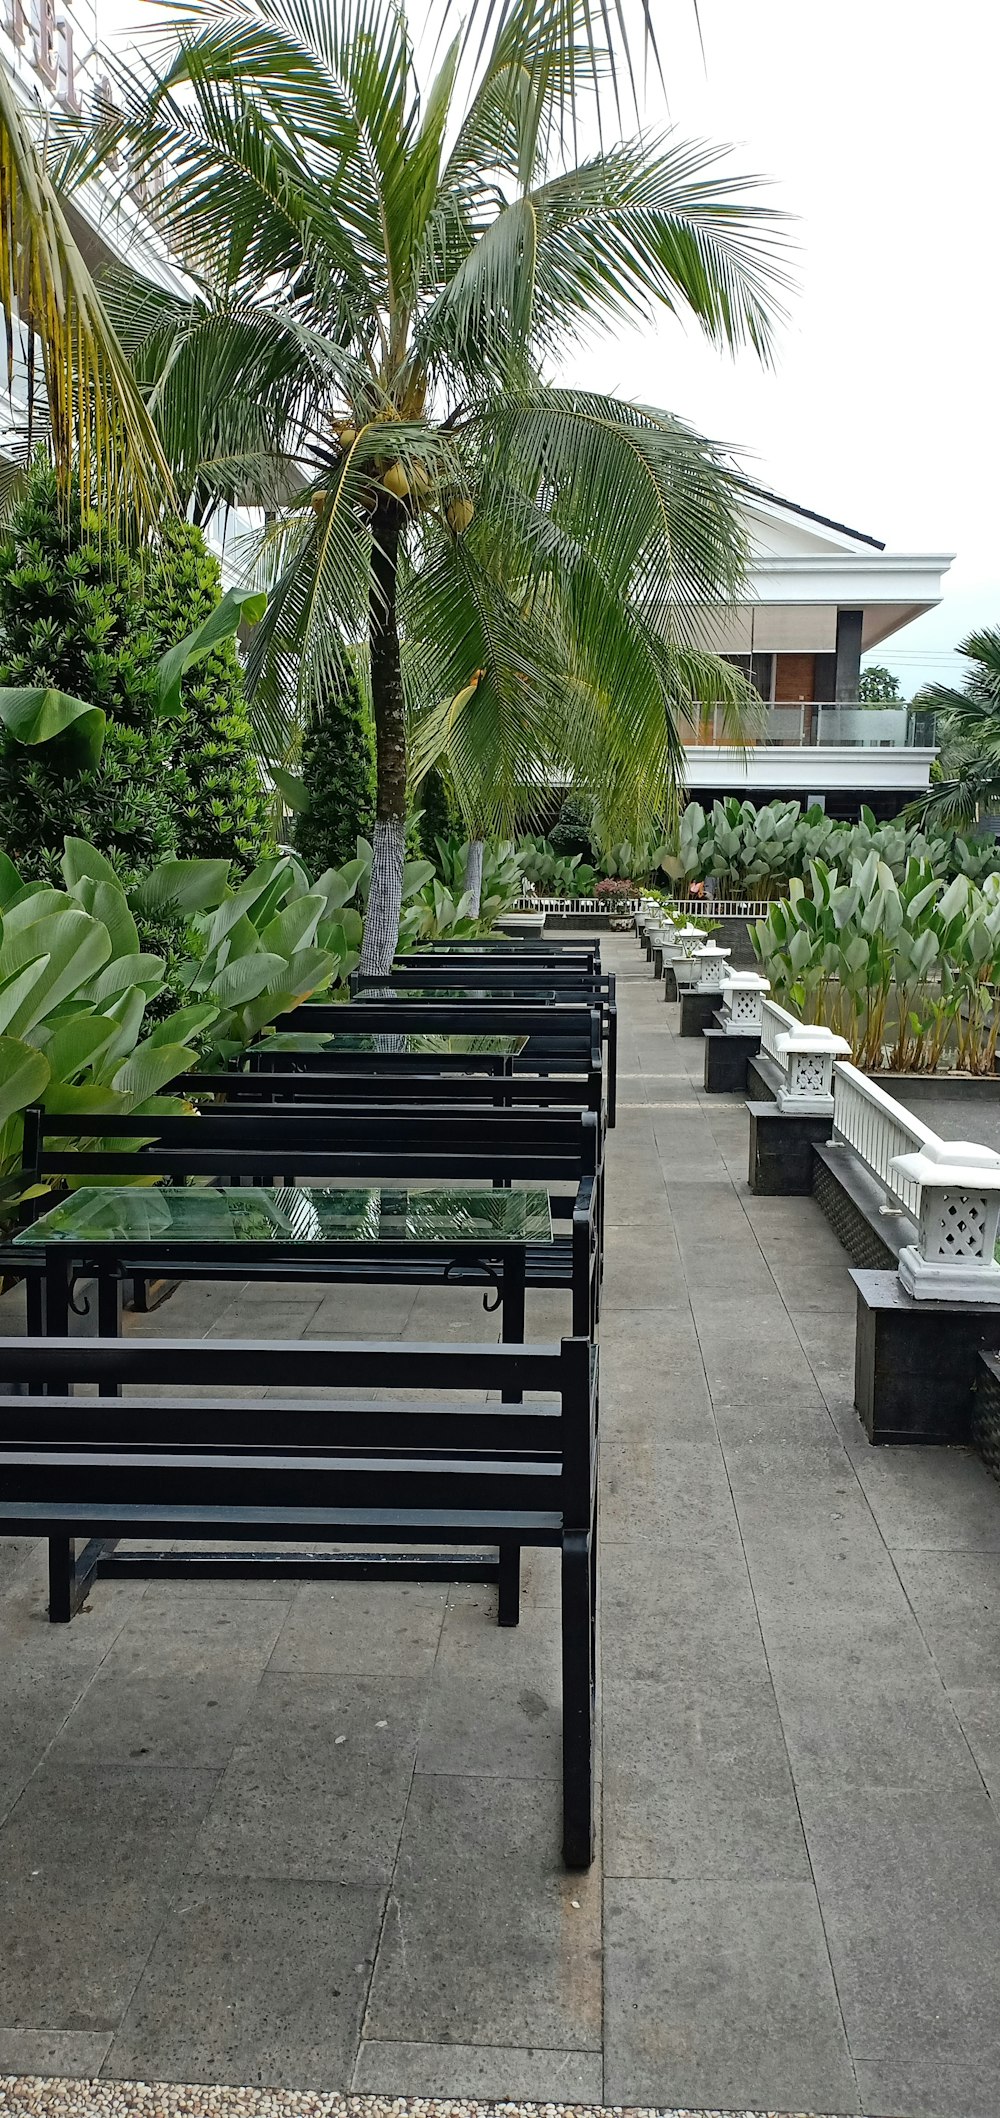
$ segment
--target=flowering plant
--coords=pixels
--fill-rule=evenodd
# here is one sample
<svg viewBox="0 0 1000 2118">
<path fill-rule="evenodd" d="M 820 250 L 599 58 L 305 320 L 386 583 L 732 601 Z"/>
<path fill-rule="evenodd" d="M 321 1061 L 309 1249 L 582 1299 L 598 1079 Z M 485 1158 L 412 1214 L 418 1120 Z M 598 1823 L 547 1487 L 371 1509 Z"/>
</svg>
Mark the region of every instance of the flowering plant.
<svg viewBox="0 0 1000 2118">
<path fill-rule="evenodd" d="M 641 894 L 634 881 L 618 878 L 606 878 L 597 883 L 594 890 L 594 896 L 603 898 L 610 901 L 621 900 L 633 900 Z"/>
</svg>

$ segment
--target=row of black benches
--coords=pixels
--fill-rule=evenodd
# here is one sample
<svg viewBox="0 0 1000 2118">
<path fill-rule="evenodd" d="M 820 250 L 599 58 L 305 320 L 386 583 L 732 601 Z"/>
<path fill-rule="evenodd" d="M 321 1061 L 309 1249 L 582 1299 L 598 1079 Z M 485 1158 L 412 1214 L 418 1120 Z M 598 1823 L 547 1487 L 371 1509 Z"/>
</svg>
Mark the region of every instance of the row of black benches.
<svg viewBox="0 0 1000 2118">
<path fill-rule="evenodd" d="M 487 1345 L 138 1339 L 118 1336 L 106 1287 L 98 1304 L 99 1337 L 52 1336 L 44 1271 L 29 1277 L 29 1336 L 6 1349 L 17 1369 L 18 1393 L 0 1398 L 0 1520 L 5 1534 L 43 1534 L 60 1558 L 52 1572 L 50 1616 L 69 1617 L 81 1585 L 100 1573 L 238 1572 L 241 1561 L 166 1547 L 246 1537 L 265 1551 L 246 1554 L 246 1570 L 490 1580 L 497 1584 L 499 1623 L 517 1623 L 521 1546 L 550 1545 L 561 1551 L 565 1861 L 585 1867 L 593 1855 L 594 1664 L 596 1616 L 598 1361 L 608 1040 L 615 1026 L 597 947 L 573 949 L 574 999 L 537 1001 L 562 987 L 567 955 L 508 948 L 447 951 L 446 987 L 504 991 L 504 1002 L 373 1000 L 299 1011 L 286 1028 L 358 1027 L 386 1042 L 376 1053 L 277 1055 L 261 1047 L 240 1073 L 190 1076 L 186 1088 L 202 1105 L 191 1117 L 89 1120 L 32 1112 L 25 1127 L 25 1175 L 31 1182 L 150 1179 L 232 1186 L 374 1183 L 543 1187 L 549 1194 L 554 1241 L 524 1245 L 523 1271 L 503 1278 L 503 1343 Z M 515 1019 L 526 1045 L 516 1074 L 437 1072 L 434 1059 L 395 1065 L 391 1039 L 413 1031 L 509 1036 Z M 492 1286 L 474 1256 L 462 1267 L 362 1249 L 323 1267 L 332 1281 L 444 1278 Z M 569 1332 L 559 1345 L 523 1346 L 525 1285 L 567 1291 Z M 444 952 L 401 969 L 415 988 L 445 967 Z M 186 1275 L 218 1276 L 211 1255 L 184 1259 Z M 121 1550 L 121 1539 L 163 1540 L 158 1552 Z M 315 1556 L 277 1551 L 283 1540 L 318 1545 Z M 392 1396 L 398 1390 L 435 1392 L 429 1401 Z M 342 1395 L 376 1389 L 376 1402 Z"/>
</svg>

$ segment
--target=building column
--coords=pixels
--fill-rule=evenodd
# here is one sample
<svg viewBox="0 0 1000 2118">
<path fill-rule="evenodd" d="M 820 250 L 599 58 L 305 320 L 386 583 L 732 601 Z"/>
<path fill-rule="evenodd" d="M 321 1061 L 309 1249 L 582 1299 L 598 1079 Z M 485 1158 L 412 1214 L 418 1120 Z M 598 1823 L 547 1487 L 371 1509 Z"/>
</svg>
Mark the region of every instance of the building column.
<svg viewBox="0 0 1000 2118">
<path fill-rule="evenodd" d="M 835 661 L 835 699 L 838 704 L 856 703 L 859 697 L 860 665 L 862 642 L 863 611 L 859 609 L 839 609 L 837 615 Z"/>
</svg>

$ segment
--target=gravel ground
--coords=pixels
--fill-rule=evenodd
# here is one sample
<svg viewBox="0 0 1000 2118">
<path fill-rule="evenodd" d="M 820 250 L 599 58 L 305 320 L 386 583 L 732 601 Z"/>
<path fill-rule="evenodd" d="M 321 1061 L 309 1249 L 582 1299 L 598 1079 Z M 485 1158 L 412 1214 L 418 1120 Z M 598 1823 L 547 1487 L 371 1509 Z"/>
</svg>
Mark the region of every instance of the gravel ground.
<svg viewBox="0 0 1000 2118">
<path fill-rule="evenodd" d="M 13 2118 L 107 2118 L 796 2118 L 796 2114 L 676 2110 L 571 2105 L 338 2096 L 223 2086 L 189 2086 L 33 2077 L 0 2077 L 0 2113 Z"/>
</svg>

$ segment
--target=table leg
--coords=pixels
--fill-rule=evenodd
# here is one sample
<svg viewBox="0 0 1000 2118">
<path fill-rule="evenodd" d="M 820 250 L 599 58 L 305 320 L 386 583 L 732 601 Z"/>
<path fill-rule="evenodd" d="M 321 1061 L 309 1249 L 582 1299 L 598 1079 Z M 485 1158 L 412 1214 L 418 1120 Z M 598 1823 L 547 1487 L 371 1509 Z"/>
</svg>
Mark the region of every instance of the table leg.
<svg viewBox="0 0 1000 2118">
<path fill-rule="evenodd" d="M 504 1254 L 502 1288 L 502 1324 L 501 1337 L 503 1343 L 523 1344 L 525 1331 L 526 1285 L 526 1250 L 522 1247 L 516 1250 L 510 1249 Z M 523 1391 L 504 1388 L 503 1402 L 523 1403 Z"/>
<path fill-rule="evenodd" d="M 121 1337 L 122 1299 L 122 1282 L 116 1271 L 99 1271 L 97 1283 L 97 1313 L 98 1335 L 101 1339 Z M 104 1397 L 118 1397 L 121 1393 L 119 1384 L 109 1382 L 99 1385 L 99 1396 Z"/>
</svg>

